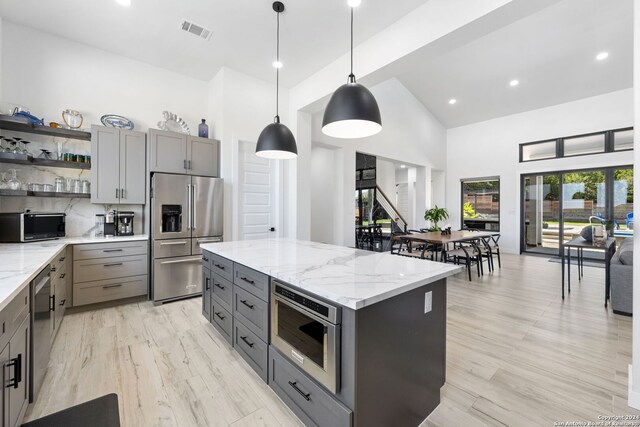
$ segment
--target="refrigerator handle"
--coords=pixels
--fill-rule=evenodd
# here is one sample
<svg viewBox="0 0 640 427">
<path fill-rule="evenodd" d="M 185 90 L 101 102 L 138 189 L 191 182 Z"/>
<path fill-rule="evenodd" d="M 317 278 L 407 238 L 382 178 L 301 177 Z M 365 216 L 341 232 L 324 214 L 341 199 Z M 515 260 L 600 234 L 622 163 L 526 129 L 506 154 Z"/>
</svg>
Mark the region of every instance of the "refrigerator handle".
<svg viewBox="0 0 640 427">
<path fill-rule="evenodd" d="M 192 206 L 192 211 L 193 215 L 192 222 L 192 230 L 196 230 L 197 225 L 196 220 L 196 213 L 197 211 L 196 206 Z M 192 201 L 194 205 L 196 202 L 196 184 L 192 185 Z"/>
<path fill-rule="evenodd" d="M 191 187 L 191 186 L 192 185 L 188 184 L 187 184 L 186 188 L 187 194 L 187 219 L 188 217 L 187 224 L 187 229 L 190 230 L 192 229 L 191 219 L 192 211 Z"/>
</svg>

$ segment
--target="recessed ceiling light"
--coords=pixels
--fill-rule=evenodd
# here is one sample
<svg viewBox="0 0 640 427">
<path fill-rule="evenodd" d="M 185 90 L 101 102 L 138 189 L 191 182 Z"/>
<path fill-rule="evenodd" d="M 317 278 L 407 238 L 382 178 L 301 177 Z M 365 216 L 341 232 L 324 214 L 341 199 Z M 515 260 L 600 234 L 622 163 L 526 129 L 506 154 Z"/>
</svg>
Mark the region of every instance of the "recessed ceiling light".
<svg viewBox="0 0 640 427">
<path fill-rule="evenodd" d="M 609 56 L 608 52 L 600 52 L 596 57 L 596 59 L 600 61 L 605 60 Z"/>
<path fill-rule="evenodd" d="M 348 5 L 351 7 L 357 7 L 361 4 L 361 0 L 348 0 Z"/>
<path fill-rule="evenodd" d="M 132 0 L 115 0 L 116 2 L 122 6 L 128 7 L 131 6 L 132 2 Z"/>
<path fill-rule="evenodd" d="M 406 165 L 402 164 L 400 167 L 404 169 L 405 167 L 406 169 Z"/>
<path fill-rule="evenodd" d="M 280 61 L 275 61 L 272 63 L 273 67 L 278 69 L 283 67 L 283 63 Z"/>
<path fill-rule="evenodd" d="M 519 80 L 515 79 L 514 79 L 510 81 L 509 84 L 512 87 L 518 86 L 519 84 Z"/>
<path fill-rule="evenodd" d="M 447 102 L 451 105 L 453 105 L 457 103 L 457 100 L 453 98 L 451 99 Z"/>
</svg>

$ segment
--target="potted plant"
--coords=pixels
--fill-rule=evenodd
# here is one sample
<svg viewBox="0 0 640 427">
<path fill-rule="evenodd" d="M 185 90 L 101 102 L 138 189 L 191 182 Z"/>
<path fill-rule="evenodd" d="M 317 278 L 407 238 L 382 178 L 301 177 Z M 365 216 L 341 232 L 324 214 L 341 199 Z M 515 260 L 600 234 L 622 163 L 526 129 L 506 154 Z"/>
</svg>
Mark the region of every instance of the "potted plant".
<svg viewBox="0 0 640 427">
<path fill-rule="evenodd" d="M 425 212 L 424 219 L 431 222 L 434 225 L 428 231 L 439 231 L 443 230 L 439 227 L 438 223 L 445 220 L 449 218 L 448 212 L 446 208 L 440 208 L 436 205 L 430 209 Z"/>
</svg>

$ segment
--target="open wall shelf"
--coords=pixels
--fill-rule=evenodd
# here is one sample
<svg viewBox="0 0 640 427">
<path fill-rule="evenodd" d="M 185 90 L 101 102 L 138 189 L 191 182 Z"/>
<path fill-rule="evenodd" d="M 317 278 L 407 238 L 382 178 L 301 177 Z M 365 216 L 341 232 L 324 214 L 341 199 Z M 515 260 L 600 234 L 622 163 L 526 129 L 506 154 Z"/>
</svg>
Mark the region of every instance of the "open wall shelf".
<svg viewBox="0 0 640 427">
<path fill-rule="evenodd" d="M 30 124 L 30 121 L 24 118 L 7 115 L 0 115 L 0 129 L 35 134 L 44 135 L 90 141 L 92 133 L 88 132 L 70 129 L 56 128 L 48 126 Z"/>
<path fill-rule="evenodd" d="M 86 163 L 66 161 L 41 158 L 36 158 L 22 154 L 6 153 L 0 153 L 0 163 L 29 164 L 41 166 L 65 168 L 78 169 L 91 169 L 91 163 Z"/>
<path fill-rule="evenodd" d="M 79 193 L 53 192 L 36 191 L 16 190 L 4 189 L 0 189 L 0 196 L 29 197 L 68 198 L 90 198 L 91 194 Z"/>
</svg>

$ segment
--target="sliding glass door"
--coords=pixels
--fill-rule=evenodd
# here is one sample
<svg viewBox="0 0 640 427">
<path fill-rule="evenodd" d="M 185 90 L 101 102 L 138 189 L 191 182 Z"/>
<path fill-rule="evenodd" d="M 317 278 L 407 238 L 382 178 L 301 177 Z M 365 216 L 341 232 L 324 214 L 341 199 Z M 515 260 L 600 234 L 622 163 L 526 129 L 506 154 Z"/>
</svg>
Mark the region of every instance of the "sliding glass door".
<svg viewBox="0 0 640 427">
<path fill-rule="evenodd" d="M 554 255 L 560 255 L 560 242 L 567 242 L 578 236 L 584 227 L 597 219 L 613 223 L 614 235 L 620 239 L 633 234 L 633 167 L 621 167 L 522 175 L 522 210 L 521 247 L 523 252 L 527 252 Z"/>
<path fill-rule="evenodd" d="M 528 252 L 554 254 L 559 252 L 560 226 L 560 205 L 559 201 L 560 187 L 559 182 L 560 174 L 529 175 L 523 178 L 523 210 L 524 214 L 523 241 L 524 250 Z"/>
</svg>

